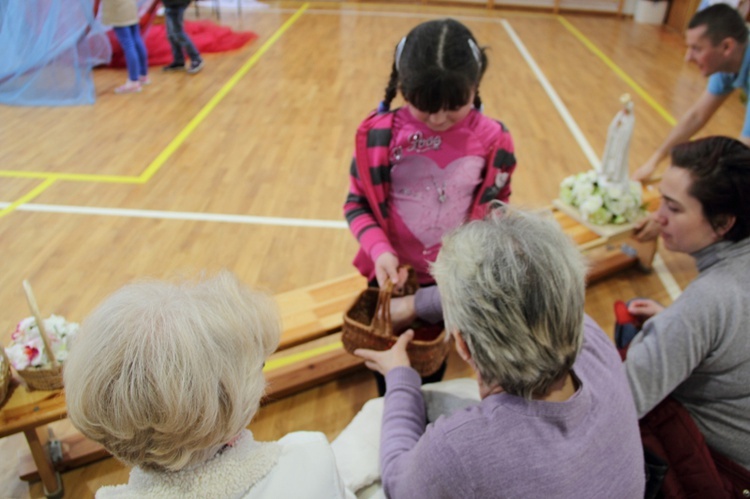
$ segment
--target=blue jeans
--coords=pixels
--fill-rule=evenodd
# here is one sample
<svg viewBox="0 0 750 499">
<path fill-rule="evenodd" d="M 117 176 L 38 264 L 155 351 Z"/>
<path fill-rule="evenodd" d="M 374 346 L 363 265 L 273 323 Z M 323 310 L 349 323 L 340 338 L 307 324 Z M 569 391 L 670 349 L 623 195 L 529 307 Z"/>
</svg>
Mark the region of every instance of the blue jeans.
<svg viewBox="0 0 750 499">
<path fill-rule="evenodd" d="M 132 82 L 139 80 L 139 76 L 146 76 L 148 73 L 148 58 L 144 42 L 140 34 L 140 29 L 138 24 L 122 27 L 114 27 L 115 34 L 123 50 L 126 60 L 129 78 Z"/>
<path fill-rule="evenodd" d="M 200 60 L 200 54 L 190 39 L 184 31 L 184 22 L 183 24 L 184 14 L 187 6 L 181 6 L 177 7 L 165 7 L 165 17 L 167 32 L 167 36 L 170 43 L 173 56 L 173 62 L 177 64 L 184 64 L 185 60 L 184 53 L 187 53 L 191 61 Z"/>
</svg>

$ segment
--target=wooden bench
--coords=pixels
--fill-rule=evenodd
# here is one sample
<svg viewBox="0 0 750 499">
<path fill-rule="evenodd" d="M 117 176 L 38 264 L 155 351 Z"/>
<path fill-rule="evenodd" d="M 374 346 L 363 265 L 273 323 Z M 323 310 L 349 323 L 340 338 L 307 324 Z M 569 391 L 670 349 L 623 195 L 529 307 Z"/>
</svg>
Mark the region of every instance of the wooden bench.
<svg viewBox="0 0 750 499">
<path fill-rule="evenodd" d="M 268 360 L 264 369 L 268 382 L 265 402 L 272 401 L 330 380 L 354 370 L 363 368 L 363 361 L 344 352 L 340 339 L 343 313 L 366 285 L 366 279 L 354 273 L 349 275 L 276 295 L 282 319 L 283 332 L 278 350 Z M 47 449 L 49 438 L 47 425 L 66 417 L 64 390 L 50 391 L 29 391 L 14 380 L 9 397 L 0 409 L 0 437 L 22 432 L 25 436 L 32 456 L 22 461 L 21 478 L 29 480 L 41 479 L 47 491 L 54 491 L 48 497 L 62 497 L 58 472 L 88 463 L 108 455 L 103 448 L 77 434 L 62 443 L 60 459 L 53 464 Z M 649 269 L 656 247 L 655 243 L 642 245 L 629 238 L 629 233 L 622 233 L 614 237 L 603 236 L 560 210 L 551 208 L 552 216 L 590 259 L 589 283 L 636 264 Z M 623 252 L 623 243 L 630 249 Z"/>
</svg>

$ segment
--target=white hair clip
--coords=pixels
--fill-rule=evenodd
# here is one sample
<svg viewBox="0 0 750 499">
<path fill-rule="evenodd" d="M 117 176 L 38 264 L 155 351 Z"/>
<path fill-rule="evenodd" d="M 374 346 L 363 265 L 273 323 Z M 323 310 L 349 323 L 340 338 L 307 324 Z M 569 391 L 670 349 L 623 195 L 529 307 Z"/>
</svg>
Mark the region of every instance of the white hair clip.
<svg viewBox="0 0 750 499">
<path fill-rule="evenodd" d="M 406 39 L 406 37 L 403 37 L 400 41 L 396 48 L 395 59 L 395 64 L 397 71 L 400 71 L 400 59 L 405 45 Z"/>
<path fill-rule="evenodd" d="M 468 38 L 468 43 L 476 61 L 477 61 L 478 65 L 481 70 L 482 64 L 481 51 L 472 38 Z"/>
</svg>

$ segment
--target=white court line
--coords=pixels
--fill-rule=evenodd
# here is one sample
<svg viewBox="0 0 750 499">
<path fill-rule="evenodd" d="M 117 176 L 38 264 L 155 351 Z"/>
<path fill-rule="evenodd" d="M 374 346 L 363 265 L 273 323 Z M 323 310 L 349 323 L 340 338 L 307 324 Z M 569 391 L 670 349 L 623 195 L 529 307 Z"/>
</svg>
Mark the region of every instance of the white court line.
<svg viewBox="0 0 750 499">
<path fill-rule="evenodd" d="M 533 72 L 536 76 L 563 120 L 570 130 L 588 160 L 594 169 L 599 171 L 600 167 L 600 162 L 599 158 L 593 150 L 575 121 L 572 117 L 564 104 L 537 64 L 513 29 L 508 21 L 503 19 L 500 22 Z"/>
<path fill-rule="evenodd" d="M 654 257 L 653 262 L 653 268 L 672 300 L 673 301 L 679 297 L 682 291 L 680 287 L 668 269 L 665 263 L 657 251 Z"/>
<path fill-rule="evenodd" d="M 247 215 L 219 214 L 192 212 L 182 212 L 155 210 L 129 209 L 57 205 L 56 205 L 28 203 L 17 207 L 15 211 L 75 214 L 84 215 L 130 217 L 138 218 L 198 221 L 258 225 L 266 225 L 311 228 L 342 229 L 349 228 L 344 220 L 340 221 L 307 219 L 253 216 Z M 0 202 L 0 209 L 10 205 L 10 203 Z"/>
<path fill-rule="evenodd" d="M 370 11 L 346 10 L 314 9 L 315 10 L 308 9 L 304 15 L 327 15 L 350 16 L 375 17 L 402 18 L 411 19 L 411 18 L 422 19 L 445 19 L 446 15 L 429 13 L 409 12 L 392 12 Z M 459 15 L 451 15 L 450 18 L 462 21 L 468 21 L 490 23 L 498 23 L 500 18 Z M 295 13 L 295 9 L 280 8 L 276 9 L 272 8 L 266 10 L 258 11 L 264 13 Z M 528 14 L 531 16 L 537 16 L 544 18 L 543 14 Z"/>
</svg>

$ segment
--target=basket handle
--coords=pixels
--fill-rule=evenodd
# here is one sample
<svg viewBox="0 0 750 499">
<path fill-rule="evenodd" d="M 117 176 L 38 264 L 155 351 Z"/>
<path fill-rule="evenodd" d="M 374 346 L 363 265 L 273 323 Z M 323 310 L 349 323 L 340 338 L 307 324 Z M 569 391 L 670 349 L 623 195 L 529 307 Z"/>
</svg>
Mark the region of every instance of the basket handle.
<svg viewBox="0 0 750 499">
<path fill-rule="evenodd" d="M 28 280 L 23 280 L 23 286 L 28 304 L 35 319 L 37 326 L 39 329 L 41 338 L 44 344 L 47 355 L 53 367 L 57 367 L 58 362 L 53 353 L 43 320 L 35 299 L 32 288 Z"/>
<path fill-rule="evenodd" d="M 373 320 L 373 327 L 374 331 L 381 331 L 387 336 L 393 336 L 390 305 L 394 285 L 390 278 L 386 280 L 384 286 L 379 291 L 378 300 Z"/>
</svg>

